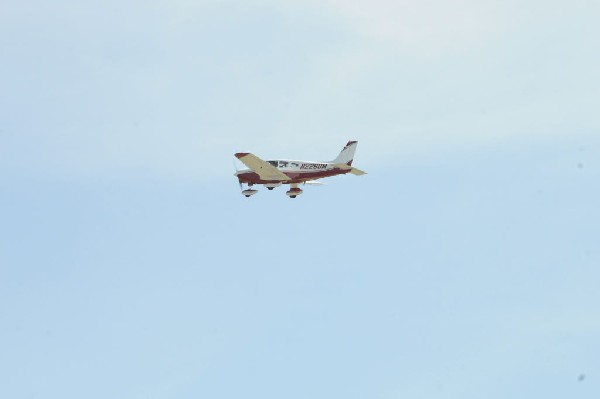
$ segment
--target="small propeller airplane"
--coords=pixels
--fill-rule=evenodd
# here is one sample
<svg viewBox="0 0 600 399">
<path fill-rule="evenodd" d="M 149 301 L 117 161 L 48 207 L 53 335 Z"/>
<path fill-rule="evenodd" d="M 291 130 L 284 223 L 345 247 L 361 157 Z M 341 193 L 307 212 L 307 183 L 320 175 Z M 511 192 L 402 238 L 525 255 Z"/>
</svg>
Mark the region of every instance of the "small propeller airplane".
<svg viewBox="0 0 600 399">
<path fill-rule="evenodd" d="M 283 184 L 289 184 L 290 188 L 286 193 L 287 197 L 294 198 L 303 193 L 298 184 L 314 184 L 319 185 L 324 183 L 316 182 L 317 179 L 350 173 L 356 175 L 363 175 L 367 173 L 351 166 L 358 141 L 349 141 L 339 154 L 334 160 L 327 162 L 288 160 L 272 160 L 266 161 L 250 153 L 236 153 L 235 156 L 250 169 L 237 171 L 235 175 L 238 179 L 243 196 L 250 197 L 259 191 L 251 188 L 254 184 L 261 184 L 271 190 Z M 248 186 L 245 190 L 243 184 Z"/>
</svg>

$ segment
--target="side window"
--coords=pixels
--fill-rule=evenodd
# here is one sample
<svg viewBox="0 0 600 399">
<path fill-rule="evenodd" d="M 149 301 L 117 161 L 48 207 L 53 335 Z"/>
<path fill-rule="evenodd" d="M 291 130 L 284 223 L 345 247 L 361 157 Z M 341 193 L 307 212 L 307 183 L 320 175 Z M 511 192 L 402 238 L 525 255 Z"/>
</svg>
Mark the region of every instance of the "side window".
<svg viewBox="0 0 600 399">
<path fill-rule="evenodd" d="M 279 161 L 279 167 L 282 168 L 287 168 L 289 163 L 290 162 L 284 161 Z"/>
</svg>

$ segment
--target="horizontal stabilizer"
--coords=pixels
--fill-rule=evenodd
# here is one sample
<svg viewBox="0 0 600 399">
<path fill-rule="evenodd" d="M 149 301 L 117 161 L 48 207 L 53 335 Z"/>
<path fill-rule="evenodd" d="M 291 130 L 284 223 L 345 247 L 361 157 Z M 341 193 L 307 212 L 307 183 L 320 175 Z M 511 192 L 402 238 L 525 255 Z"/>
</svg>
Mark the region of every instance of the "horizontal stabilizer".
<svg viewBox="0 0 600 399">
<path fill-rule="evenodd" d="M 350 170 L 350 174 L 351 173 L 358 176 L 366 174 L 366 172 L 343 163 L 339 163 L 334 165 L 336 168 L 344 170 Z"/>
</svg>

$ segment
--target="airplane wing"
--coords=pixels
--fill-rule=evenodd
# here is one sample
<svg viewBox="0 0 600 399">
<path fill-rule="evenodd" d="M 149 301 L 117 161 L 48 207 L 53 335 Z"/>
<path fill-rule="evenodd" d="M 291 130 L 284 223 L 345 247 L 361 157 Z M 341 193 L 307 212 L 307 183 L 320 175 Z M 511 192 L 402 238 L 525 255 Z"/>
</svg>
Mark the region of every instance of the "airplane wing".
<svg viewBox="0 0 600 399">
<path fill-rule="evenodd" d="M 235 156 L 243 163 L 249 168 L 258 174 L 262 180 L 268 180 L 283 181 L 290 180 L 290 178 L 275 167 L 267 162 L 254 155 L 250 153 L 236 153 Z"/>
</svg>

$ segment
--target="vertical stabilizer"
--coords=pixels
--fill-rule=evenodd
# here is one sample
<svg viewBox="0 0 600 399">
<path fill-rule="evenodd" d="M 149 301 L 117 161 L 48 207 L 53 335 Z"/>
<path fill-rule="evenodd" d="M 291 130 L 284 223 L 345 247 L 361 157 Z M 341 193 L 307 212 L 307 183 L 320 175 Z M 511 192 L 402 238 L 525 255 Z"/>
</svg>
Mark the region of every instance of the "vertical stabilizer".
<svg viewBox="0 0 600 399">
<path fill-rule="evenodd" d="M 356 150 L 357 145 L 357 141 L 349 141 L 336 158 L 330 162 L 338 164 L 344 164 L 351 165 L 353 160 L 354 154 Z"/>
</svg>

